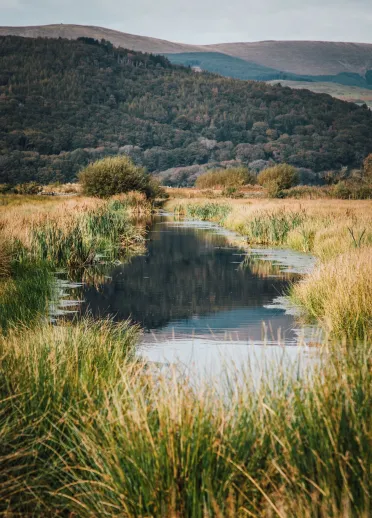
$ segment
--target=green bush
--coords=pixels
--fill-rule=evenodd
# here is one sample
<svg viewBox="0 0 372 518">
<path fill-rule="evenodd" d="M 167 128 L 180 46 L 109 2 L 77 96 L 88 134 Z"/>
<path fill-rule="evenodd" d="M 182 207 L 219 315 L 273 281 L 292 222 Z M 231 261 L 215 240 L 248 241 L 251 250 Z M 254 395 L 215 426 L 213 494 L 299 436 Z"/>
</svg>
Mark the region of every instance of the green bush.
<svg viewBox="0 0 372 518">
<path fill-rule="evenodd" d="M 270 197 L 276 197 L 280 196 L 281 190 L 288 189 L 298 184 L 298 175 L 297 171 L 293 166 L 286 164 L 281 164 L 269 168 L 264 170 L 260 172 L 257 178 L 259 184 L 266 188 Z"/>
<path fill-rule="evenodd" d="M 134 191 L 143 192 L 148 199 L 153 199 L 159 195 L 161 189 L 152 177 L 142 167 L 136 166 L 130 158 L 125 156 L 108 157 L 90 164 L 80 172 L 79 177 L 84 195 L 106 198 L 118 194 Z"/>
<path fill-rule="evenodd" d="M 209 171 L 199 176 L 196 181 L 196 187 L 203 189 L 207 188 L 220 187 L 228 188 L 229 187 L 234 188 L 247 184 L 256 184 L 256 176 L 244 167 L 233 167 L 235 168 L 223 169 L 218 169 Z"/>
</svg>

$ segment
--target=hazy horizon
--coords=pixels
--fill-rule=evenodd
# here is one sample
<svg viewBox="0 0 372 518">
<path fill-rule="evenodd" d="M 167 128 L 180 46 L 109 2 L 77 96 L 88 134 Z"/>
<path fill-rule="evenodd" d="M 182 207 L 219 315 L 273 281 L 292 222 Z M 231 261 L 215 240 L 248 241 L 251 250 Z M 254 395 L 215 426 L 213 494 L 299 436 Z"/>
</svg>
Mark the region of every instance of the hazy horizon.
<svg viewBox="0 0 372 518">
<path fill-rule="evenodd" d="M 187 4 L 170 0 L 159 0 L 155 3 L 150 0 L 129 0 L 122 2 L 118 0 L 67 0 L 62 3 L 56 0 L 0 0 L 1 26 L 27 26 L 57 24 L 91 25 L 103 27 L 132 34 L 197 45 L 234 42 L 245 42 L 278 40 L 301 41 L 324 41 L 366 43 L 372 43 L 372 6 L 370 0 L 304 0 L 299 4 L 297 0 L 283 0 L 280 4 L 275 0 L 264 0 L 257 2 L 250 0 L 231 0 L 227 3 L 220 0 L 189 0 Z"/>
</svg>

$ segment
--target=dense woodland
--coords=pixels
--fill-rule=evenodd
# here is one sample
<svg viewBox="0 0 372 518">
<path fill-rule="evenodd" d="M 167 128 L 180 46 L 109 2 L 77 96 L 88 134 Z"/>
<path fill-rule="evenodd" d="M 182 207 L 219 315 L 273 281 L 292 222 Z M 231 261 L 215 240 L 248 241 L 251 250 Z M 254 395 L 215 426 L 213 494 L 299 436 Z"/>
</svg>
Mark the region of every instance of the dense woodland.
<svg viewBox="0 0 372 518">
<path fill-rule="evenodd" d="M 82 166 L 103 156 L 125 153 L 154 173 L 172 168 L 235 160 L 248 164 L 259 161 L 287 162 L 295 166 L 318 172 L 345 166 L 359 167 L 365 156 L 372 151 L 372 114 L 368 109 L 334 99 L 329 96 L 260 83 L 230 79 L 207 73 L 195 73 L 190 69 L 172 65 L 166 58 L 115 48 L 109 43 L 83 38 L 76 41 L 26 38 L 0 36 L 0 183 L 16 183 L 34 180 L 44 183 L 55 181 L 73 181 Z"/>
</svg>

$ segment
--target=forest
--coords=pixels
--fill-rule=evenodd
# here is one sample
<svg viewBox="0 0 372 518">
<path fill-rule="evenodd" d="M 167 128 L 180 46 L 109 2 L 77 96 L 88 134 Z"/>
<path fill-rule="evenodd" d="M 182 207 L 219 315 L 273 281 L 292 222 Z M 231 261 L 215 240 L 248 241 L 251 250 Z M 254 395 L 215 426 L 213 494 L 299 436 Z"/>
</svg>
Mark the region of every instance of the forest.
<svg viewBox="0 0 372 518">
<path fill-rule="evenodd" d="M 238 161 L 248 165 L 256 161 L 283 162 L 318 173 L 343 167 L 358 168 L 366 156 L 372 152 L 372 112 L 365 106 L 358 106 L 305 90 L 293 90 L 284 86 L 225 78 L 211 73 L 195 73 L 192 69 L 171 64 L 166 57 L 140 53 L 114 47 L 109 42 L 83 38 L 74 41 L 59 39 L 36 39 L 7 36 L 0 38 L 0 183 L 15 184 L 34 180 L 42 183 L 74 181 L 79 170 L 88 163 L 104 156 L 126 154 L 153 174 L 178 167 Z"/>
</svg>

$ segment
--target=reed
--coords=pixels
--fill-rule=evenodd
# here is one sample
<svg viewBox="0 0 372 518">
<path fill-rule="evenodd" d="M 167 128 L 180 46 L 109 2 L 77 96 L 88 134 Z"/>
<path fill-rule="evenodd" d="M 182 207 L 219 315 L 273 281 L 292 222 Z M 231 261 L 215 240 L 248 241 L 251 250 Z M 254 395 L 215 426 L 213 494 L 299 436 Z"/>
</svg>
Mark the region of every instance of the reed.
<svg viewBox="0 0 372 518">
<path fill-rule="evenodd" d="M 181 215 L 185 215 L 190 218 L 199 219 L 203 221 L 210 220 L 215 221 L 222 224 L 223 222 L 231 211 L 231 209 L 228 205 L 209 202 L 202 204 L 188 204 L 184 205 L 182 204 L 175 206 L 174 210 L 175 214 Z"/>
<path fill-rule="evenodd" d="M 93 325 L 90 321 L 71 327 L 46 327 L 36 330 L 17 330 L 0 339 L 0 420 L 3 426 L 0 438 L 0 508 L 3 513 L 26 516 L 74 515 L 83 517 L 98 516 L 173 516 L 199 518 L 207 516 L 308 517 L 368 517 L 371 508 L 372 420 L 370 401 L 372 395 L 371 346 L 366 343 L 355 343 L 353 348 L 344 346 L 326 351 L 321 366 L 300 379 L 284 370 L 270 371 L 254 389 L 250 367 L 238 380 L 228 374 L 217 382 L 193 386 L 175 371 L 161 373 L 128 362 L 137 331 L 107 322 Z"/>
</svg>

